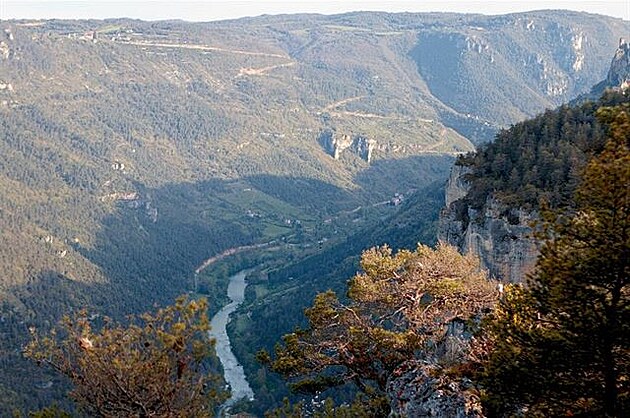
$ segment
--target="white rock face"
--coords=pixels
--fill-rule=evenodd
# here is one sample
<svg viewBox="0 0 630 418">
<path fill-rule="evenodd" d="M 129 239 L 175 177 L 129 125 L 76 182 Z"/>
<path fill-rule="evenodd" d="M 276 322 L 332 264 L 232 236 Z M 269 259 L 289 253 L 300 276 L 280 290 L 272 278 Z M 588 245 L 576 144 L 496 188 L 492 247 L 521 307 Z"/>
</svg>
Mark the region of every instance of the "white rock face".
<svg viewBox="0 0 630 418">
<path fill-rule="evenodd" d="M 613 58 L 609 72 L 606 81 L 608 86 L 622 86 L 625 82 L 630 81 L 630 44 L 626 40 L 622 38 L 619 43 L 619 46 Z"/>
<path fill-rule="evenodd" d="M 584 46 L 586 39 L 586 37 L 583 32 L 581 32 L 573 36 L 572 40 L 572 44 L 575 54 L 575 60 L 572 67 L 575 72 L 579 72 L 583 68 L 585 57 L 584 50 Z"/>
<path fill-rule="evenodd" d="M 529 213 L 519 208 L 508 208 L 493 198 L 489 198 L 480 211 L 470 208 L 463 199 L 468 191 L 467 184 L 461 177 L 467 173 L 466 169 L 460 167 L 452 170 L 446 189 L 446 207 L 441 211 L 438 232 L 438 239 L 458 247 L 461 252 L 466 254 L 470 253 L 478 257 L 482 265 L 494 278 L 508 282 L 521 282 L 534 266 L 538 255 L 537 242 L 530 237 L 532 230 L 530 225 L 538 216 L 534 213 Z"/>
<path fill-rule="evenodd" d="M 8 44 L 3 41 L 1 42 L 0 43 L 0 56 L 4 59 L 8 59 L 10 55 L 10 49 L 8 45 Z"/>
<path fill-rule="evenodd" d="M 319 141 L 328 154 L 330 154 L 335 160 L 339 159 L 341 154 L 344 150 L 348 149 L 362 159 L 369 163 L 371 162 L 373 154 L 377 144 L 375 140 L 369 139 L 362 135 L 357 135 L 351 136 L 347 134 L 343 134 L 339 135 L 335 132 L 331 130 L 327 130 L 320 133 Z"/>
</svg>

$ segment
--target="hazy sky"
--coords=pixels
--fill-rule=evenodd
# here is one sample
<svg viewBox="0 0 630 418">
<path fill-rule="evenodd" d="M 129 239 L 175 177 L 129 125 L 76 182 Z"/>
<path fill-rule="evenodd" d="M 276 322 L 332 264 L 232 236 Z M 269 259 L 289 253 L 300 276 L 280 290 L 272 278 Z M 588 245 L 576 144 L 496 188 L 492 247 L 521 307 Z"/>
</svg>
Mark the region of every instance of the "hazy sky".
<svg viewBox="0 0 630 418">
<path fill-rule="evenodd" d="M 193 21 L 205 21 L 271 14 L 308 12 L 330 14 L 358 10 L 364 10 L 398 12 L 406 11 L 413 12 L 444 11 L 494 14 L 543 9 L 568 9 L 608 15 L 630 20 L 630 0 L 557 0 L 553 1 L 545 0 L 516 1 L 506 0 L 483 1 L 469 0 L 417 1 L 399 0 L 308 0 L 278 1 L 270 0 L 198 0 L 194 1 L 134 0 L 123 1 L 99 0 L 0 0 L 0 19 L 31 18 L 92 18 L 129 17 L 147 20 L 178 19 Z"/>
</svg>

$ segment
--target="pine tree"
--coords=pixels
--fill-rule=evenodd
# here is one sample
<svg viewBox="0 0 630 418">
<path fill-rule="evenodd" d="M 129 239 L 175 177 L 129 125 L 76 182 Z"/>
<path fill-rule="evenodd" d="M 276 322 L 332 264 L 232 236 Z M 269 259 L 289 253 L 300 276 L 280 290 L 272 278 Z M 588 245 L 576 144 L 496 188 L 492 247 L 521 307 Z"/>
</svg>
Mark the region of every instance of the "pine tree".
<svg viewBox="0 0 630 418">
<path fill-rule="evenodd" d="M 364 252 L 361 261 L 362 272 L 350 280 L 347 300 L 340 300 L 333 291 L 318 294 L 312 307 L 306 310 L 309 327 L 284 336 L 282 344 L 277 345 L 274 358 L 265 352 L 259 353 L 259 361 L 270 364 L 272 369 L 292 381 L 294 389 L 311 393 L 352 382 L 358 390 L 385 408 L 367 415 L 380 416 L 388 413 L 388 403 L 383 401 L 387 381 L 398 367 L 407 361 L 419 358 L 440 364 L 443 369 L 456 368 L 468 360 L 469 341 L 449 335 L 448 330 L 455 320 L 464 323 L 489 310 L 497 300 L 498 294 L 495 284 L 488 281 L 485 274 L 474 257 L 460 255 L 455 248 L 441 243 L 435 250 L 420 244 L 415 252 L 404 250 L 395 254 L 387 247 L 374 248 Z"/>
<path fill-rule="evenodd" d="M 617 417 L 630 415 L 630 230 L 630 108 L 626 105 L 613 108 L 603 108 L 597 113 L 600 120 L 608 126 L 608 139 L 604 151 L 588 164 L 577 192 L 575 212 L 549 218 L 542 232 L 546 238 L 535 270 L 525 287 L 513 287 L 504 298 L 489 328 L 495 347 L 485 371 L 485 382 L 488 392 L 488 404 L 492 412 L 499 415 L 517 411 L 544 416 L 573 415 Z"/>
<path fill-rule="evenodd" d="M 180 297 L 174 305 L 160 310 L 155 315 L 145 314 L 127 326 L 118 325 L 108 321 L 100 330 L 95 331 L 85 310 L 73 317 L 67 316 L 63 319 L 61 330 L 52 332 L 51 336 L 41 337 L 33 330 L 33 339 L 26 348 L 25 355 L 43 365 L 48 366 L 69 378 L 74 387 L 70 394 L 80 407 L 91 416 L 106 417 L 147 417 L 151 416 L 170 417 L 209 417 L 214 415 L 214 409 L 225 395 L 218 389 L 220 377 L 206 369 L 213 352 L 211 342 L 208 337 L 209 323 L 206 313 L 207 305 L 206 300 L 190 301 Z"/>
</svg>

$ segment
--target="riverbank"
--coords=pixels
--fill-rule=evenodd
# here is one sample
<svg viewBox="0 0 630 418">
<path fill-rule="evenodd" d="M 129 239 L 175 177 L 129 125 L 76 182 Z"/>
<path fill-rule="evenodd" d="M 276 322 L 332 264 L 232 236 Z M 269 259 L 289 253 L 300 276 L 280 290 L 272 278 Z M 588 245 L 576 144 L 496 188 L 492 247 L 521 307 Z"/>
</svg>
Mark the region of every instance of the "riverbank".
<svg viewBox="0 0 630 418">
<path fill-rule="evenodd" d="M 224 377 L 231 390 L 231 397 L 222 405 L 222 409 L 228 408 L 239 400 L 245 398 L 249 400 L 254 400 L 254 393 L 247 381 L 242 365 L 240 364 L 232 351 L 231 344 L 227 331 L 227 326 L 230 320 L 230 315 L 244 302 L 245 291 L 247 284 L 245 279 L 250 270 L 243 270 L 233 275 L 229 279 L 227 294 L 231 302 L 222 308 L 218 313 L 214 315 L 211 321 L 211 329 L 208 335 L 216 341 L 215 349 L 224 370 Z"/>
</svg>

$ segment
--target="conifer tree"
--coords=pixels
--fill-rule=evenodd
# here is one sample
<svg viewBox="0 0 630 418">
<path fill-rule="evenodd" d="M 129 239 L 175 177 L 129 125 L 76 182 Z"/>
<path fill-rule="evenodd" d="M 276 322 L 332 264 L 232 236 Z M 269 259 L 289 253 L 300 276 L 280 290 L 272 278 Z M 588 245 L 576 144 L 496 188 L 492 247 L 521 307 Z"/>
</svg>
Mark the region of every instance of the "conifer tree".
<svg viewBox="0 0 630 418">
<path fill-rule="evenodd" d="M 488 393 L 488 404 L 492 413 L 500 415 L 516 412 L 544 416 L 573 415 L 618 417 L 630 415 L 630 255 L 630 107 L 624 105 L 613 108 L 603 108 L 597 113 L 600 119 L 608 128 L 608 139 L 604 151 L 588 164 L 576 197 L 576 210 L 570 214 L 549 216 L 542 232 L 546 238 L 535 270 L 524 287 L 514 287 L 507 292 L 489 327 L 495 346 L 485 371 L 485 383 Z"/>
<path fill-rule="evenodd" d="M 174 305 L 160 310 L 155 314 L 145 314 L 127 326 L 118 325 L 108 321 L 100 330 L 94 330 L 87 314 L 84 310 L 74 317 L 66 316 L 59 331 L 53 331 L 50 336 L 40 337 L 33 329 L 33 339 L 24 352 L 26 356 L 68 377 L 73 385 L 70 395 L 80 408 L 91 416 L 106 417 L 209 417 L 214 415 L 214 408 L 225 396 L 219 389 L 219 376 L 206 369 L 213 352 L 211 342 L 207 334 L 209 323 L 206 313 L 207 305 L 205 300 L 187 301 L 181 296 Z"/>
<path fill-rule="evenodd" d="M 415 252 L 403 250 L 395 254 L 387 247 L 374 248 L 363 252 L 361 261 L 362 272 L 350 280 L 347 300 L 341 299 L 332 291 L 318 294 L 312 307 L 306 310 L 309 327 L 284 336 L 283 343 L 276 346 L 274 359 L 266 352 L 259 353 L 259 361 L 270 364 L 272 370 L 281 374 L 292 382 L 294 389 L 305 392 L 315 392 L 352 382 L 359 391 L 384 409 L 370 407 L 371 411 L 362 413 L 372 416 L 382 416 L 388 412 L 388 402 L 382 402 L 387 381 L 402 363 L 418 358 L 441 364 L 446 369 L 460 365 L 468 360 L 469 341 L 449 335 L 448 330 L 455 320 L 464 323 L 491 309 L 498 298 L 497 285 L 487 280 L 486 273 L 479 268 L 478 261 L 471 256 L 462 256 L 455 248 L 445 244 L 438 244 L 436 250 L 420 244 Z"/>
</svg>

